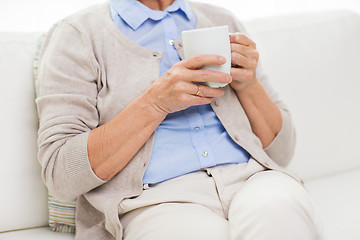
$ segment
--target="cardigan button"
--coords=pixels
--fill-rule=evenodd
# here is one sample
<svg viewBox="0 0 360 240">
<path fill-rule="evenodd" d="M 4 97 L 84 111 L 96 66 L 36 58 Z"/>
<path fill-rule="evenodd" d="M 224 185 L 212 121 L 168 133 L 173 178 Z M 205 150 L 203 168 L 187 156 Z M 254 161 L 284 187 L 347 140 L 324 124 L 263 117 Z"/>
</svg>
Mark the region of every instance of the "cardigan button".
<svg viewBox="0 0 360 240">
<path fill-rule="evenodd" d="M 237 141 L 239 141 L 239 136 L 237 134 L 235 137 L 236 142 Z"/>
<path fill-rule="evenodd" d="M 220 100 L 216 99 L 215 102 L 215 106 L 219 106 L 220 104 Z"/>
</svg>

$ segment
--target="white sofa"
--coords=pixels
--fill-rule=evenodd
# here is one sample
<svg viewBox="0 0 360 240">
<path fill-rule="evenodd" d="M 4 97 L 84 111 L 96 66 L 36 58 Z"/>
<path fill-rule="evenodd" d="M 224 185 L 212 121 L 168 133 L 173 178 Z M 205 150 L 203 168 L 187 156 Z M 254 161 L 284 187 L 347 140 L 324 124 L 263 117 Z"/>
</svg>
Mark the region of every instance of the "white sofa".
<svg viewBox="0 0 360 240">
<path fill-rule="evenodd" d="M 257 43 L 263 66 L 271 80 L 291 109 L 298 133 L 298 144 L 294 159 L 289 168 L 302 176 L 323 220 L 324 226 L 324 235 L 326 240 L 360 240 L 360 92 L 360 16 L 354 13 L 345 11 L 333 11 L 271 17 L 246 21 L 245 25 L 250 35 Z M 0 98 L 1 120 L 0 129 L 0 182 L 1 186 L 0 209 L 0 240 L 47 239 L 74 239 L 73 234 L 52 233 L 47 226 L 47 191 L 41 180 L 40 169 L 36 156 L 37 120 L 32 72 L 32 64 L 37 38 L 41 33 L 0 33 L 0 71 L 2 84 Z"/>
</svg>

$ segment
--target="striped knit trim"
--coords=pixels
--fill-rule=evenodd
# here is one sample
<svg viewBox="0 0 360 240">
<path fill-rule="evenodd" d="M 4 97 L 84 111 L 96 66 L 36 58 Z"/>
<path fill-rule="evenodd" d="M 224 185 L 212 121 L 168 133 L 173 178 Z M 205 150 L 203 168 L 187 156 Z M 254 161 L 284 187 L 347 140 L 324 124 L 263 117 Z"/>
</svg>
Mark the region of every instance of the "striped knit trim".
<svg viewBox="0 0 360 240">
<path fill-rule="evenodd" d="M 75 226 L 72 226 L 61 224 L 55 222 L 50 224 L 49 225 L 51 230 L 56 232 L 67 233 L 75 233 L 76 231 L 76 230 Z"/>
<path fill-rule="evenodd" d="M 51 229 L 52 230 L 57 232 L 70 233 L 75 233 L 76 229 L 75 222 L 76 201 L 68 202 L 61 202 L 57 200 L 53 197 L 49 195 L 48 197 L 49 217 L 49 225 Z"/>
<path fill-rule="evenodd" d="M 40 52 L 43 44 L 45 40 L 46 34 L 42 34 L 38 39 L 37 41 L 35 54 L 33 64 L 33 78 L 35 82 L 37 81 L 38 77 L 39 58 Z"/>
</svg>

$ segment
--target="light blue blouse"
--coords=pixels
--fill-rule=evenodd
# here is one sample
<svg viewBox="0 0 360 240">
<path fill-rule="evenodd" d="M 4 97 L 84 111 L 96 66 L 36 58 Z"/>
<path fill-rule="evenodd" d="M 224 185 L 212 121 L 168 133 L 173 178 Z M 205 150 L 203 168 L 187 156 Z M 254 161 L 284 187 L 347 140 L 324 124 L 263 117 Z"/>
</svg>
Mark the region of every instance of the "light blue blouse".
<svg viewBox="0 0 360 240">
<path fill-rule="evenodd" d="M 143 178 L 143 184 L 154 184 L 204 168 L 225 164 L 235 164 L 248 162 L 250 155 L 231 139 L 209 104 L 198 106 L 194 106 L 179 112 L 168 114 L 164 121 L 157 128 L 150 162 Z M 181 38 L 181 32 L 185 30 L 194 29 L 196 25 L 196 17 L 185 0 L 175 0 L 173 4 L 163 11 L 152 10 L 136 0 L 109 0 L 111 13 L 113 21 L 122 33 L 138 44 L 146 48 L 163 52 L 163 56 L 160 62 L 160 75 L 164 74 L 176 63 L 181 60 L 173 44 L 173 40 Z"/>
</svg>

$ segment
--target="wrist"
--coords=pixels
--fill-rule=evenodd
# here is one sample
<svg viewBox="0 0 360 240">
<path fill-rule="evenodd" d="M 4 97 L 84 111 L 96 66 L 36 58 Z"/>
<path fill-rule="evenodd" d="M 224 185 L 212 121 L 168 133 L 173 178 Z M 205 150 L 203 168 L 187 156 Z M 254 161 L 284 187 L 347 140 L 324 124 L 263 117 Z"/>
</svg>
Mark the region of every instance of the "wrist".
<svg viewBox="0 0 360 240">
<path fill-rule="evenodd" d="M 147 110 L 149 114 L 157 119 L 161 119 L 161 122 L 166 117 L 168 113 L 159 107 L 158 105 L 152 96 L 151 91 L 151 89 L 148 89 L 140 98 L 139 100 L 141 103 Z"/>
<path fill-rule="evenodd" d="M 257 95 L 259 91 L 260 87 L 261 89 L 262 87 L 260 83 L 257 78 L 254 78 L 251 82 L 245 85 L 243 85 L 234 89 L 239 99 L 239 100 L 244 99 L 251 99 Z"/>
</svg>

